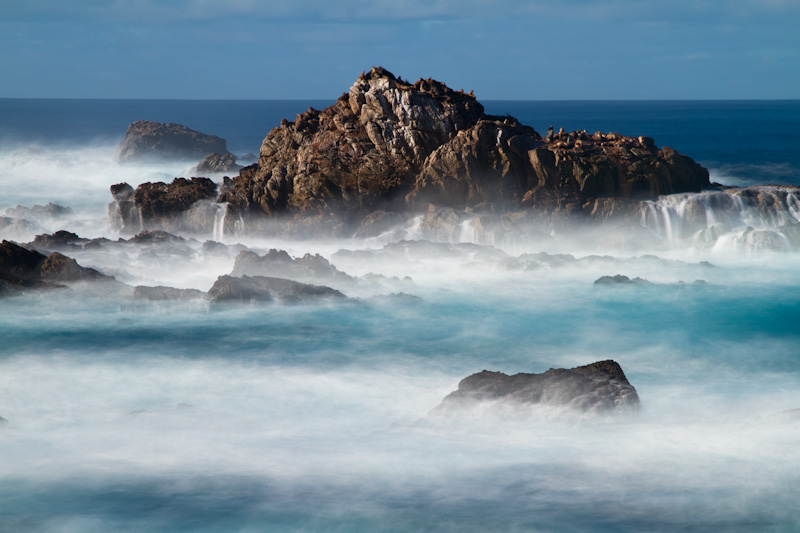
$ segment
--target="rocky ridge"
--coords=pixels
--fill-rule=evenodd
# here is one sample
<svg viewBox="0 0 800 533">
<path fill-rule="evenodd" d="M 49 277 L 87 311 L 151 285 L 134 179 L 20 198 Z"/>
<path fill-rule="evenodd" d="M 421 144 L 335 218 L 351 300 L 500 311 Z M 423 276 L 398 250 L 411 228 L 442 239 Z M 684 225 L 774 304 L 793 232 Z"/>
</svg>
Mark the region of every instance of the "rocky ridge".
<svg viewBox="0 0 800 533">
<path fill-rule="evenodd" d="M 658 149 L 649 137 L 630 138 L 615 133 L 551 132 L 544 138 L 512 117 L 489 116 L 472 94 L 454 90 L 430 78 L 411 84 L 378 67 L 360 76 L 354 85 L 331 106 L 321 111 L 310 109 L 271 131 L 263 142 L 258 163 L 244 168 L 220 194 L 219 201 L 230 204 L 225 228 L 243 216 L 253 226 L 266 219 L 288 220 L 329 233 L 350 233 L 365 220 L 375 220 L 374 212 L 423 211 L 429 204 L 493 212 L 524 210 L 601 218 L 630 209 L 638 200 L 676 192 L 698 191 L 709 186 L 707 170 L 669 148 Z"/>
</svg>

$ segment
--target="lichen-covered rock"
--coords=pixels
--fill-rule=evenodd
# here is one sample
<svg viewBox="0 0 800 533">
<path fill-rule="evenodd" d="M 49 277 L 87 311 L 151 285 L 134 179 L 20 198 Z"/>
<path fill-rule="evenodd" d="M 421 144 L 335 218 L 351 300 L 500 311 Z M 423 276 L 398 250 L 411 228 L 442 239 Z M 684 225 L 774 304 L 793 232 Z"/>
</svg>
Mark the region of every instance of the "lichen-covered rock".
<svg viewBox="0 0 800 533">
<path fill-rule="evenodd" d="M 180 124 L 170 123 L 163 123 L 141 120 L 130 124 L 127 131 L 116 152 L 115 159 L 120 162 L 166 159 L 197 160 L 211 153 L 228 154 L 226 141 L 219 137 L 198 132 Z"/>
<path fill-rule="evenodd" d="M 551 369 L 541 374 L 522 373 L 511 375 L 486 370 L 463 379 L 458 386 L 458 390 L 448 395 L 436 409 L 438 413 L 455 412 L 482 404 L 491 404 L 509 406 L 541 405 L 569 409 L 579 413 L 598 414 L 630 411 L 639 408 L 639 399 L 636 390 L 628 381 L 620 365 L 610 359 L 571 369 Z"/>
</svg>

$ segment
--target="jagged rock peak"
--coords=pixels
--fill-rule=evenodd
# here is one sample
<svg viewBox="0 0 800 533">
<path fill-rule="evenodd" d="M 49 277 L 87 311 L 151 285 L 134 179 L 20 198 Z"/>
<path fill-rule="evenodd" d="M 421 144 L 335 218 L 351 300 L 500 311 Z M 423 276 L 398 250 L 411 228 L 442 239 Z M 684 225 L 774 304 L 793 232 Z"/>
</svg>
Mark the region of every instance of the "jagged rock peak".
<svg viewBox="0 0 800 533">
<path fill-rule="evenodd" d="M 406 125 L 416 122 L 425 117 L 442 113 L 449 115 L 460 115 L 464 122 L 457 120 L 452 124 L 443 124 L 443 126 L 454 126 L 458 129 L 471 126 L 484 115 L 483 105 L 479 104 L 472 92 L 454 91 L 445 84 L 430 78 L 420 79 L 414 84 L 404 81 L 382 67 L 374 67 L 367 73 L 362 73 L 346 95 L 352 112 L 364 122 L 380 119 L 395 120 Z M 445 127 L 441 132 L 446 133 Z"/>
</svg>

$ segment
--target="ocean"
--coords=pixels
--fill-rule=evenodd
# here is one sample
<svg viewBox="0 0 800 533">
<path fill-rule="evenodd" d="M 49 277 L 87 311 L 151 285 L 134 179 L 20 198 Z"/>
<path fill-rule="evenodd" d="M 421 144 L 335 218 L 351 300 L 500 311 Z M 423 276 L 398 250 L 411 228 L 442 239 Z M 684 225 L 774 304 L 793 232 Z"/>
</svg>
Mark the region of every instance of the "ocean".
<svg viewBox="0 0 800 533">
<path fill-rule="evenodd" d="M 800 254 L 787 242 L 800 214 L 791 201 L 766 211 L 742 204 L 718 204 L 704 193 L 660 198 L 642 212 L 642 230 L 652 237 L 646 246 L 631 247 L 622 235 L 597 237 L 597 228 L 575 228 L 576 235 L 551 234 L 534 241 L 487 240 L 469 226 L 436 247 L 420 241 L 412 226 L 378 239 L 288 240 L 272 235 L 224 235 L 229 251 L 212 253 L 201 235 L 167 246 L 123 246 L 74 251 L 75 259 L 129 284 L 208 289 L 217 277 L 231 271 L 239 242 L 261 253 L 276 247 L 295 257 L 317 252 L 360 282 L 342 289 L 350 299 L 342 303 L 212 305 L 202 300 L 147 302 L 81 290 L 46 292 L 0 299 L 0 417 L 0 531 L 44 532 L 467 531 L 639 532 L 644 531 L 796 531 L 800 526 L 800 333 Z M 257 153 L 263 136 L 283 119 L 327 101 L 0 100 L 0 238 L 29 243 L 36 235 L 67 228 L 83 237 L 119 239 L 107 220 L 110 184 L 172 179 L 196 162 L 118 166 L 112 155 L 130 122 L 141 119 L 178 123 L 225 138 L 235 154 Z M 640 102 L 488 102 L 486 112 L 513 115 L 543 134 L 549 126 L 649 136 L 705 164 L 713 181 L 731 185 L 800 185 L 800 101 Z M 618 361 L 641 398 L 641 411 L 630 416 L 575 419 L 553 409 L 507 418 L 483 414 L 444 423 L 428 415 L 467 376 L 485 369 L 511 374 L 577 366 L 607 359 Z M 646 279 L 650 284 L 616 287 L 594 286 L 600 276 L 618 274 Z M 705 206 L 709 229 L 683 224 L 686 204 Z M 72 208 L 69 213 L 34 211 L 50 202 Z"/>
</svg>

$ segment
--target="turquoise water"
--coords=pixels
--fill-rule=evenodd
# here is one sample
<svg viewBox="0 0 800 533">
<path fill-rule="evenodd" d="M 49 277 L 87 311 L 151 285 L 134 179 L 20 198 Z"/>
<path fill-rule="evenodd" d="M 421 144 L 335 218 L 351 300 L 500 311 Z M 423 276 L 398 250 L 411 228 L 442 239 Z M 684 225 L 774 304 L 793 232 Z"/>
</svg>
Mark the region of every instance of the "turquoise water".
<svg viewBox="0 0 800 533">
<path fill-rule="evenodd" d="M 800 290 L 798 253 L 749 248 L 699 249 L 679 241 L 648 256 L 601 241 L 590 250 L 556 235 L 547 246 L 584 260 L 547 262 L 532 271 L 512 266 L 499 250 L 467 248 L 435 258 L 411 251 L 402 257 L 378 252 L 353 256 L 335 251 L 380 249 L 382 242 L 281 242 L 264 237 L 246 242 L 261 254 L 271 247 L 285 248 L 294 256 L 318 251 L 350 275 L 410 276 L 412 281 L 380 281 L 341 288 L 351 302 L 299 305 L 212 305 L 204 301 L 152 303 L 76 290 L 0 299 L 0 415 L 9 421 L 0 430 L 0 531 L 62 532 L 449 531 L 796 531 L 800 526 L 796 502 L 800 484 L 800 415 L 788 411 L 800 408 Z M 125 179 L 134 184 L 169 167 L 118 167 L 112 163 L 115 124 L 141 118 L 182 121 L 199 129 L 237 117 L 250 117 L 231 148 L 256 145 L 272 124 L 259 125 L 246 104 L 188 102 L 173 108 L 163 103 L 25 102 L 38 119 L 39 137 L 0 147 L 0 207 L 62 201 L 76 210 L 69 218 L 32 220 L 34 227 L 0 229 L 0 237 L 28 241 L 37 233 L 68 227 L 82 236 L 116 238 L 106 221 L 107 186 Z M 485 369 L 515 373 L 581 365 L 604 359 L 618 360 L 642 400 L 640 413 L 620 418 L 584 419 L 545 409 L 506 417 L 476 413 L 471 419 L 443 420 L 427 416 L 462 378 Z M 521 119 L 551 110 L 555 125 L 586 115 L 586 129 L 610 129 L 668 137 L 683 128 L 670 109 L 703 118 L 727 113 L 724 123 L 754 123 L 786 115 L 797 130 L 796 103 L 624 103 L 561 103 L 508 103 Z M 217 276 L 231 272 L 233 257 L 206 254 L 197 240 L 176 248 L 135 247 L 76 253 L 79 262 L 113 274 L 127 283 L 208 289 Z M 796 165 L 788 134 L 781 149 L 741 162 L 727 139 L 687 136 L 681 150 L 729 165 Z M 93 109 L 70 145 L 44 116 L 53 112 L 64 125 L 80 109 Z M 599 276 L 617 274 L 649 279 L 653 286 L 595 287 Z M 531 244 L 501 247 L 509 257 L 542 250 Z M 420 299 L 373 299 L 400 290 Z M 490 112 L 504 113 L 506 103 L 489 102 Z M 722 123 L 697 119 L 708 132 Z"/>
</svg>

